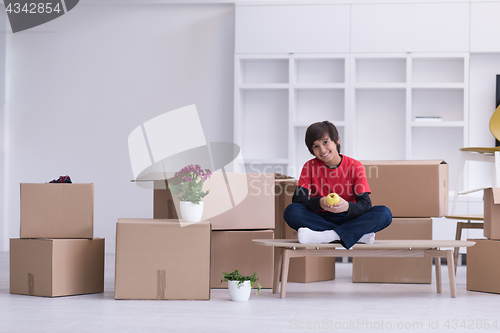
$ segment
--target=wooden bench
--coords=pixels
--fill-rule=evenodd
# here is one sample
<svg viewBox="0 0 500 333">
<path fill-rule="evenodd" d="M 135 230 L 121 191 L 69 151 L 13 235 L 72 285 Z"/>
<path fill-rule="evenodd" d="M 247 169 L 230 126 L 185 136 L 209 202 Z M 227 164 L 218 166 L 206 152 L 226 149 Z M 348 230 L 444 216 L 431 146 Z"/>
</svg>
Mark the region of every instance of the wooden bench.
<svg viewBox="0 0 500 333">
<path fill-rule="evenodd" d="M 295 239 L 256 239 L 252 242 L 262 246 L 271 246 L 280 250 L 276 252 L 274 271 L 273 293 L 277 293 L 279 282 L 281 276 L 281 292 L 280 297 L 285 299 L 290 258 L 301 257 L 310 257 L 314 256 L 319 257 L 428 257 L 435 258 L 437 293 L 441 293 L 442 289 L 441 278 L 441 262 L 440 258 L 447 258 L 447 263 L 451 297 L 456 298 L 455 266 L 453 253 L 453 249 L 439 249 L 443 248 L 468 247 L 475 245 L 475 242 L 469 241 L 445 240 L 376 240 L 374 244 L 357 244 L 347 251 L 340 243 L 316 244 L 301 244 Z"/>
</svg>

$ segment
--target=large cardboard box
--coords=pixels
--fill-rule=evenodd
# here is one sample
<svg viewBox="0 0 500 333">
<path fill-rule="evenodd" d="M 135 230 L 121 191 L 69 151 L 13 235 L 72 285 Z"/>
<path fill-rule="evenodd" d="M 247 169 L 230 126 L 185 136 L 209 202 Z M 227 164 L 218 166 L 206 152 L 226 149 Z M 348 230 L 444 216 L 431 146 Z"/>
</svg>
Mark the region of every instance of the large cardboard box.
<svg viewBox="0 0 500 333">
<path fill-rule="evenodd" d="M 100 238 L 92 239 L 10 239 L 10 293 L 16 294 L 53 297 L 104 292 L 104 239 Z"/>
<path fill-rule="evenodd" d="M 204 199 L 204 208 L 202 220 L 210 221 L 213 230 L 270 229 L 275 229 L 275 208 L 274 173 L 229 173 L 215 172 L 204 184 L 203 189 L 211 191 Z M 179 201 L 176 195 L 172 196 L 168 188 L 168 181 L 155 181 L 154 198 L 154 218 L 179 218 Z"/>
<path fill-rule="evenodd" d="M 495 293 L 500 293 L 500 240 L 476 239 L 468 239 L 468 240 L 477 242 L 474 246 L 467 248 L 467 273 L 466 290 L 475 291 Z"/>
<path fill-rule="evenodd" d="M 227 288 L 227 282 L 221 282 L 222 275 L 222 271 L 229 272 L 237 270 L 243 275 L 249 276 L 256 272 L 259 279 L 258 281 L 263 288 L 272 288 L 273 284 L 274 268 L 274 252 L 272 247 L 255 245 L 251 239 L 274 239 L 274 232 L 271 230 L 248 230 L 246 231 L 212 231 L 211 260 L 212 260 L 211 275 L 211 288 Z"/>
<path fill-rule="evenodd" d="M 130 219 L 119 218 L 117 222 L 115 276 L 115 299 L 171 299 L 204 300 L 210 300 L 210 223 L 206 221 L 183 226 L 176 220 Z"/>
<path fill-rule="evenodd" d="M 357 257 L 353 259 L 353 282 L 397 283 L 432 283 L 432 258 L 363 258 Z M 375 239 L 382 240 L 395 239 L 399 240 L 410 239 L 432 239 L 432 218 L 394 218 L 390 226 L 383 230 L 376 233 Z"/>
<path fill-rule="evenodd" d="M 484 191 L 484 226 L 483 224 L 484 232 L 484 236 L 489 239 L 496 240 L 500 240 L 500 188 L 485 188 Z"/>
<path fill-rule="evenodd" d="M 370 197 L 373 205 L 385 205 L 390 209 L 394 217 L 440 217 L 448 214 L 448 164 L 441 160 L 422 160 L 418 161 L 361 161 L 365 168 L 368 181 L 371 191 Z"/>
<path fill-rule="evenodd" d="M 335 258 L 329 257 L 303 257 L 301 258 L 291 258 L 290 261 L 288 279 L 289 282 L 299 282 L 303 283 L 325 281 L 335 279 Z M 282 228 L 284 239 L 297 239 L 297 231 L 289 227 L 283 219 L 283 224 Z"/>
<path fill-rule="evenodd" d="M 20 186 L 20 238 L 93 238 L 94 189 L 94 184 L 78 184 L 56 183 L 39 184 L 31 183 L 22 183 Z"/>
</svg>

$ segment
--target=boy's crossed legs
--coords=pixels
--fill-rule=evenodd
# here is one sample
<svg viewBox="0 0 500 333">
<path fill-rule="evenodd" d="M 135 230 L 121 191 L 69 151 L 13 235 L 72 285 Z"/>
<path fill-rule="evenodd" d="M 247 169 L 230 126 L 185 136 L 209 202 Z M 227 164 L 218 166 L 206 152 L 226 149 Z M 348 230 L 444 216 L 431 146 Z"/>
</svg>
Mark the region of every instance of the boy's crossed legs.
<svg viewBox="0 0 500 333">
<path fill-rule="evenodd" d="M 383 229 L 390 225 L 392 219 L 392 215 L 389 209 L 384 206 L 375 206 L 360 216 L 353 218 L 344 213 L 314 212 L 310 211 L 304 204 L 296 203 L 292 203 L 285 209 L 284 216 L 285 220 L 291 228 L 298 230 L 299 243 L 327 243 L 338 240 L 347 249 L 351 248 L 356 242 L 373 243 L 374 239 L 374 233 Z"/>
</svg>

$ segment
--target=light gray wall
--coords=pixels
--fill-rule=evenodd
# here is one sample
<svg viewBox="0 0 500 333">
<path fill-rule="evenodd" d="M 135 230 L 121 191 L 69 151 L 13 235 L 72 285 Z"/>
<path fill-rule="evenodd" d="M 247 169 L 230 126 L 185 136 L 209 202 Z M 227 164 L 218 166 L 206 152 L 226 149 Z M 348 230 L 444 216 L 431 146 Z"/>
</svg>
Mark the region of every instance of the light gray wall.
<svg viewBox="0 0 500 333">
<path fill-rule="evenodd" d="M 4 193 L 5 155 L 5 134 L 6 130 L 5 123 L 5 110 L 4 106 L 5 98 L 5 56 L 6 52 L 7 18 L 5 10 L 5 7 L 0 6 L 0 252 L 5 248 L 3 247 L 4 239 L 7 239 L 7 233 L 8 227 L 6 223 L 3 223 L 5 210 L 4 205 Z"/>
<path fill-rule="evenodd" d="M 30 182 L 41 183 L 68 174 L 76 183 L 95 183 L 94 236 L 107 238 L 106 252 L 114 252 L 115 224 L 118 217 L 152 217 L 152 191 L 140 188 L 129 182 L 133 177 L 128 154 L 127 138 L 132 130 L 147 120 L 171 110 L 196 103 L 207 141 L 232 141 L 234 25 L 234 4 L 206 5 L 87 5 L 80 3 L 75 9 L 55 20 L 25 32 L 7 34 L 6 75 L 7 90 L 5 116 L 8 132 L 7 171 L 5 175 L 4 232 L 0 249 L 8 250 L 8 238 L 19 237 L 19 184 Z"/>
</svg>

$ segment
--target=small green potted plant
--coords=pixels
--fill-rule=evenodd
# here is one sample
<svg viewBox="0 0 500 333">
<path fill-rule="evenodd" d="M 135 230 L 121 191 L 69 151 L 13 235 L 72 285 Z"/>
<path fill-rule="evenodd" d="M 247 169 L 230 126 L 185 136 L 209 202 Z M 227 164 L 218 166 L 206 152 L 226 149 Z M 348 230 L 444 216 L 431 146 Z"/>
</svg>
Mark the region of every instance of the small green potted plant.
<svg viewBox="0 0 500 333">
<path fill-rule="evenodd" d="M 237 269 L 231 273 L 223 272 L 223 276 L 220 283 L 227 282 L 230 296 L 231 300 L 236 301 L 248 301 L 253 285 L 257 282 L 257 289 L 256 296 L 258 293 L 262 287 L 257 281 L 260 278 L 256 277 L 256 271 L 250 276 L 242 276 Z"/>
<path fill-rule="evenodd" d="M 175 173 L 175 177 L 173 182 L 169 182 L 168 187 L 173 194 L 177 195 L 180 201 L 180 208 L 182 219 L 187 222 L 198 222 L 201 220 L 203 212 L 203 202 L 202 200 L 211 190 L 203 191 L 203 184 L 213 173 L 208 169 L 203 170 L 198 164 L 192 164 L 183 168 L 178 172 Z"/>
</svg>

